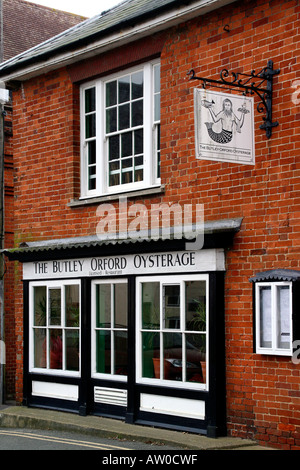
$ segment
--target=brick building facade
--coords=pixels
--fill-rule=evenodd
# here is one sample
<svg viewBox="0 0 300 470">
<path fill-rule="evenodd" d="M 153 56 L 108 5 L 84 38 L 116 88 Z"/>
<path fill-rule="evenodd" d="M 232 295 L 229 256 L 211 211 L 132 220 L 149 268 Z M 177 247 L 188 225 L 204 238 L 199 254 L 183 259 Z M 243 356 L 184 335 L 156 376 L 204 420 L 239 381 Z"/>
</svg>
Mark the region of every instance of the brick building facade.
<svg viewBox="0 0 300 470">
<path fill-rule="evenodd" d="M 1 15 L 3 26 L 1 33 L 1 62 L 5 61 L 67 29 L 68 29 L 86 19 L 80 16 L 21 0 L 1 0 Z M 4 247 L 11 248 L 18 242 L 14 234 L 14 180 L 12 102 L 5 104 L 4 132 L 5 136 L 4 155 L 4 181 L 5 203 L 4 212 L 5 220 Z M 13 399 L 15 395 L 16 356 L 15 351 L 15 333 L 14 296 L 14 286 L 15 272 L 14 263 L 5 263 L 5 281 L 4 285 L 5 291 L 5 330 L 6 364 L 5 393 L 6 399 Z"/>
<path fill-rule="evenodd" d="M 31 406 L 47 406 L 121 418 L 131 422 L 160 425 L 215 436 L 226 433 L 284 449 L 299 449 L 300 420 L 298 347 L 300 258 L 299 253 L 299 98 L 297 77 L 299 72 L 299 1 L 264 0 L 195 2 L 158 1 L 154 4 L 132 0 L 73 28 L 74 34 L 54 37 L 46 48 L 41 46 L 1 65 L 0 76 L 14 91 L 15 234 L 19 245 L 5 251 L 9 261 L 17 260 L 14 331 L 17 355 L 16 400 Z M 271 59 L 274 65 L 272 108 L 274 126 L 270 138 L 260 126 L 265 122 L 257 109 L 259 98 L 227 84 L 225 91 L 216 87 L 222 69 L 245 74 L 267 68 Z M 151 214 L 164 203 L 183 212 L 190 210 L 195 226 L 198 206 L 204 208 L 204 247 L 198 250 L 195 244 L 187 250 L 188 231 L 176 235 L 175 211 L 161 235 L 152 229 L 159 218 Z M 229 96 L 239 112 L 230 121 L 234 144 L 223 143 L 226 115 L 221 113 L 219 104 Z M 222 131 L 214 127 L 215 143 L 204 132 L 203 119 L 217 120 L 223 118 Z M 253 133 L 252 161 L 236 155 L 247 139 Z M 54 339 L 63 343 L 63 351 L 55 355 Z M 204 325 L 194 321 L 204 305 Z M 158 373 L 152 368 L 156 357 L 161 360 Z M 207 81 L 191 79 L 190 70 Z M 215 147 L 211 158 L 203 149 Z"/>
</svg>

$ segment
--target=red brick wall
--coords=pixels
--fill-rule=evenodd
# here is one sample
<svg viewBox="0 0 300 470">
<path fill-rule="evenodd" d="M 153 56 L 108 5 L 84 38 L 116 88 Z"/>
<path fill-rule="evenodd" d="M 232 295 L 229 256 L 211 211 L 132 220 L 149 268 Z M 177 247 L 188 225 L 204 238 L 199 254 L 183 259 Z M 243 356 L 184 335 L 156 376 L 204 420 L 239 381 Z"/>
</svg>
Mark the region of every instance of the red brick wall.
<svg viewBox="0 0 300 470">
<path fill-rule="evenodd" d="M 14 278 L 15 276 L 14 263 L 4 258 L 5 263 L 4 270 L 5 274 L 4 279 L 4 296 L 5 334 L 6 361 L 5 394 L 6 400 L 14 398 L 15 392 L 15 328 L 14 301 Z M 11 106 L 6 106 L 5 109 L 6 114 L 4 118 L 4 133 L 5 137 L 4 156 L 4 182 L 5 202 L 4 213 L 5 217 L 4 240 L 4 246 L 11 249 L 14 245 L 14 193 L 13 170 L 13 148 L 12 115 L 12 110 Z"/>
<path fill-rule="evenodd" d="M 228 431 L 231 435 L 254 438 L 275 447 L 300 449 L 300 417 L 299 366 L 292 363 L 291 359 L 253 354 L 252 293 L 249 277 L 257 272 L 273 268 L 300 268 L 299 239 L 299 104 L 295 98 L 295 83 L 299 77 L 299 5 L 297 1 L 262 0 L 252 1 L 241 1 L 172 29 L 167 33 L 161 56 L 162 85 L 161 102 L 162 145 L 161 164 L 162 183 L 167 187 L 163 196 L 138 200 L 146 205 L 157 202 L 202 203 L 205 207 L 205 219 L 244 217 L 241 231 L 235 236 L 234 245 L 225 257 L 227 270 L 225 290 L 227 410 Z M 69 237 L 94 234 L 97 225 L 96 206 L 70 208 L 67 203 L 79 195 L 79 129 L 78 86 L 72 85 L 68 71 L 62 70 L 27 81 L 16 94 L 14 112 L 14 150 L 16 185 L 15 221 L 17 239 L 21 241 Z M 222 68 L 248 73 L 253 69 L 258 71 L 267 65 L 269 59 L 273 59 L 275 68 L 281 68 L 281 73 L 274 80 L 273 119 L 280 122 L 269 141 L 259 127 L 263 116 L 255 111 L 255 131 L 256 165 L 252 166 L 221 162 L 195 160 L 193 89 L 200 84 L 188 80 L 187 72 L 192 68 L 203 77 L 218 78 Z M 22 311 L 21 294 L 16 294 L 16 328 L 21 328 Z M 21 399 L 21 363 L 17 362 L 17 400 Z M 20 355 L 22 336 L 19 329 L 16 334 Z M 229 32 L 224 31 L 224 25 L 229 25 Z"/>
</svg>

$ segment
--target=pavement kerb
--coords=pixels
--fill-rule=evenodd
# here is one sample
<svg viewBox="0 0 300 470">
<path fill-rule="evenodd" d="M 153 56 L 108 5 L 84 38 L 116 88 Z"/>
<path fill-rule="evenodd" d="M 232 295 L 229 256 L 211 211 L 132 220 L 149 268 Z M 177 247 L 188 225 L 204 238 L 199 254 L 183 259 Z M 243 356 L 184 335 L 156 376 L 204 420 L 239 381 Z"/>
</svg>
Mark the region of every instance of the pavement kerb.
<svg viewBox="0 0 300 470">
<path fill-rule="evenodd" d="M 147 426 L 126 423 L 115 419 L 106 418 L 95 416 L 80 416 L 76 414 L 42 409 L 19 406 L 2 406 L 0 409 L 0 427 L 5 428 L 20 428 L 65 431 L 74 432 L 106 438 L 134 440 L 142 442 L 163 444 L 189 450 L 269 450 L 271 449 L 258 446 L 254 441 L 231 437 L 222 437 L 215 439 L 200 435 L 169 430 Z"/>
</svg>

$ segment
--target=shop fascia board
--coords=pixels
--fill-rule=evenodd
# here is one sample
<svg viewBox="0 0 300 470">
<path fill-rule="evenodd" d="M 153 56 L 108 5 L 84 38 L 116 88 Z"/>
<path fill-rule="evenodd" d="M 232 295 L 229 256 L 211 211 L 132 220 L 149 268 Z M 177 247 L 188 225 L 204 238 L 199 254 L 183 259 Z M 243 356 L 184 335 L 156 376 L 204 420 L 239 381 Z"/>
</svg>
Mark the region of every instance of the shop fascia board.
<svg viewBox="0 0 300 470">
<path fill-rule="evenodd" d="M 194 18 L 208 13 L 235 2 L 237 0 L 204 0 L 195 2 L 190 5 L 185 5 L 180 7 L 174 11 L 168 12 L 148 21 L 144 21 L 106 36 L 98 40 L 77 48 L 75 43 L 72 50 L 68 50 L 62 53 L 58 50 L 50 51 L 39 58 L 38 54 L 28 66 L 28 61 L 20 59 L 20 63 L 14 63 L 11 67 L 7 63 L 7 72 L 0 67 L 0 77 L 5 82 L 12 82 L 25 81 L 36 76 L 49 72 L 58 68 L 70 65 L 106 52 L 167 29 Z M 36 46 L 37 52 L 39 46 Z M 5 62 L 2 66 L 6 66 Z"/>
</svg>

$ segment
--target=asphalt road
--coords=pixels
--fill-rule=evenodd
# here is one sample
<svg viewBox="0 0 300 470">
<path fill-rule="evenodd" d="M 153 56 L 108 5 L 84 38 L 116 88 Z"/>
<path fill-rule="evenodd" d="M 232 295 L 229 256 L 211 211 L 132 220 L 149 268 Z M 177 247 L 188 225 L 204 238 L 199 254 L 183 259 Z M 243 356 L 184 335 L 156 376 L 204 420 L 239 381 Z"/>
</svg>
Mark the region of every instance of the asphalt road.
<svg viewBox="0 0 300 470">
<path fill-rule="evenodd" d="M 157 445 L 144 443 L 136 441 L 126 441 L 102 438 L 74 433 L 58 432 L 49 430 L 25 429 L 20 429 L 0 428 L 0 450 L 89 450 L 93 450 L 113 452 L 136 450 L 159 451 L 176 450 L 176 448 L 169 447 L 165 445 Z"/>
</svg>

